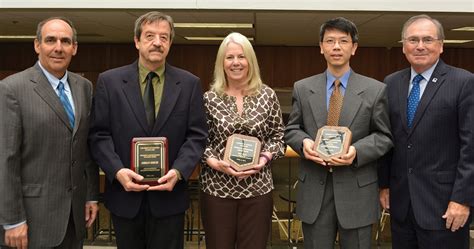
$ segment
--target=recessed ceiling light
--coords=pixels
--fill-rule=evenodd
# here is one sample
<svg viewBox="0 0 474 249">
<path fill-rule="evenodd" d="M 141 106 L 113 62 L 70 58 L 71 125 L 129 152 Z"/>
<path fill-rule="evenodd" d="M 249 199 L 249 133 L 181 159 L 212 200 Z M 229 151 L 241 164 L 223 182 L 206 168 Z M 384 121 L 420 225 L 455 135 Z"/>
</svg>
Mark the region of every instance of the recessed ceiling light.
<svg viewBox="0 0 474 249">
<path fill-rule="evenodd" d="M 186 40 L 201 41 L 220 41 L 224 40 L 225 37 L 198 37 L 186 36 L 184 37 Z M 250 41 L 252 41 L 255 39 L 252 37 L 248 37 L 249 42 Z"/>
<path fill-rule="evenodd" d="M 34 39 L 37 37 L 34 35 L 0 35 L 0 39 Z"/>
<path fill-rule="evenodd" d="M 451 39 L 450 39 L 443 40 L 443 43 L 446 44 L 459 44 L 471 42 L 474 40 L 459 40 Z M 400 40 L 399 42 L 398 40 L 398 43 L 402 43 L 404 42 Z"/>
<path fill-rule="evenodd" d="M 452 29 L 450 30 L 454 31 L 469 31 L 474 32 L 474 27 L 465 26 L 467 27 L 463 27 Z"/>
<path fill-rule="evenodd" d="M 249 29 L 253 28 L 253 24 L 251 23 L 174 23 L 174 27 L 177 28 L 249 28 Z"/>
<path fill-rule="evenodd" d="M 466 43 L 474 41 L 472 40 L 444 40 L 443 43 L 458 44 Z"/>
</svg>

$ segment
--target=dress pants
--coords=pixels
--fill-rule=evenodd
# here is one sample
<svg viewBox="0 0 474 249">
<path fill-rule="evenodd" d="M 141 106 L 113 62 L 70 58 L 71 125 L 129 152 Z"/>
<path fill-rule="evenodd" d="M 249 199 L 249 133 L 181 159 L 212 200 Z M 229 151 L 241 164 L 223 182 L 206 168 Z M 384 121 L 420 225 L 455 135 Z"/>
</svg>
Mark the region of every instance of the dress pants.
<svg viewBox="0 0 474 249">
<path fill-rule="evenodd" d="M 395 249 L 469 249 L 470 238 L 469 237 L 469 223 L 455 232 L 451 232 L 449 229 L 437 230 L 427 230 L 420 227 L 417 223 L 411 205 L 410 205 L 407 216 L 404 221 L 400 221 L 393 218 L 391 219 L 392 239 L 392 248 Z"/>
<path fill-rule="evenodd" d="M 117 216 L 113 214 L 111 214 L 116 236 L 117 249 L 184 249 L 184 213 L 160 218 L 154 217 L 151 212 L 146 195 L 145 195 L 142 202 L 137 216 L 131 219 Z"/>
<path fill-rule="evenodd" d="M 265 249 L 268 240 L 270 229 L 273 204 L 272 192 L 260 196 L 242 199 L 231 199 L 221 198 L 201 193 L 201 207 L 202 219 L 206 236 L 206 249 Z"/>
<path fill-rule="evenodd" d="M 339 233 L 339 241 L 341 249 L 370 249 L 371 245 L 372 225 L 362 227 L 353 229 L 346 229 L 339 224 L 335 207 L 332 174 L 328 174 L 326 184 L 321 210 L 316 220 L 313 224 L 303 223 L 304 245 L 304 249 L 325 249 L 334 248 L 337 231 Z"/>
</svg>

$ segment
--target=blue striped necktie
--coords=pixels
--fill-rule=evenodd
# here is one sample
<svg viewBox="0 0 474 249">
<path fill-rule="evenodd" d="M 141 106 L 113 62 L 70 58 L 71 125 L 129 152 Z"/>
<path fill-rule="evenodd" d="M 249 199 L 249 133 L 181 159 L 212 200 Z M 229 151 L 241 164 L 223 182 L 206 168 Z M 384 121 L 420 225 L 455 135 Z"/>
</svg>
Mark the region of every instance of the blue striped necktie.
<svg viewBox="0 0 474 249">
<path fill-rule="evenodd" d="M 64 84 L 60 81 L 57 88 L 59 92 L 59 97 L 62 104 L 65 110 L 71 125 L 71 127 L 74 127 L 75 119 L 74 114 L 71 103 L 70 102 L 66 94 L 65 93 Z"/>
<path fill-rule="evenodd" d="M 419 83 L 424 79 L 422 75 L 418 73 L 414 78 L 412 82 L 413 84 L 411 91 L 408 97 L 407 110 L 407 123 L 409 128 L 413 127 L 412 126 L 412 124 L 415 114 L 420 98 L 420 87 Z"/>
</svg>

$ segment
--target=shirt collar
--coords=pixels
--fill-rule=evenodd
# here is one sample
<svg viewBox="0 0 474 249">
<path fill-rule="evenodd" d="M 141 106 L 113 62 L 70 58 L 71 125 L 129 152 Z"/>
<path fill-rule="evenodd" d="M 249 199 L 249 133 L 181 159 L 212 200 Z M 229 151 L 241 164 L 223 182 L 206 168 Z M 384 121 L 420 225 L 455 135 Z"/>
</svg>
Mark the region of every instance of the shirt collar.
<svg viewBox="0 0 474 249">
<path fill-rule="evenodd" d="M 57 89 L 58 85 L 60 81 L 64 83 L 66 86 L 68 77 L 68 73 L 67 69 L 64 75 L 61 79 L 56 78 L 55 76 L 50 73 L 42 66 L 40 61 L 38 61 L 38 65 L 39 65 L 42 71 L 46 77 L 53 88 L 53 89 Z"/>
<path fill-rule="evenodd" d="M 423 76 L 424 80 L 429 81 L 439 61 L 439 58 L 434 65 L 433 65 L 429 68 L 420 74 Z M 410 82 L 412 82 L 415 76 L 419 74 L 411 67 L 411 73 Z"/>
<path fill-rule="evenodd" d="M 347 88 L 348 80 L 350 76 L 352 70 L 350 69 L 342 75 L 339 79 L 341 83 L 341 86 L 345 89 Z M 327 90 L 331 89 L 335 80 L 336 80 L 336 77 L 332 75 L 329 71 L 330 70 L 326 70 L 327 84 Z"/>
<path fill-rule="evenodd" d="M 150 71 L 144 67 L 144 66 L 139 63 L 138 62 L 139 73 L 139 77 L 140 83 L 144 84 L 145 83 L 146 85 L 146 78 L 148 74 Z M 163 82 L 165 68 L 164 63 L 163 65 L 156 69 L 154 72 L 159 76 L 160 80 L 159 82 Z"/>
</svg>

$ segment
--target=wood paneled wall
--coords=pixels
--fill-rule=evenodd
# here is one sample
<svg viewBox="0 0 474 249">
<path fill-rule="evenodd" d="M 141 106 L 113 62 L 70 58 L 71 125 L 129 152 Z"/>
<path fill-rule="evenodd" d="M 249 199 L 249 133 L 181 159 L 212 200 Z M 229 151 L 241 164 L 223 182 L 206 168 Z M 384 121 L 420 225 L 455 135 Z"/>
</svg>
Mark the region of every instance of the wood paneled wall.
<svg viewBox="0 0 474 249">
<path fill-rule="evenodd" d="M 260 65 L 262 77 L 265 83 L 273 87 L 291 87 L 295 81 L 324 71 L 326 67 L 326 63 L 319 51 L 319 47 L 256 46 L 255 48 Z M 137 58 L 137 51 L 134 44 L 79 44 L 78 54 L 74 57 L 70 67 L 71 71 L 82 73 L 85 77 L 95 82 L 99 73 L 109 69 L 131 63 Z M 409 66 L 400 48 L 361 48 L 357 49 L 356 55 L 351 59 L 351 67 L 357 72 L 381 80 L 388 74 Z M 203 83 L 204 89 L 208 89 L 208 84 L 212 81 L 213 69 L 218 46 L 194 45 L 173 45 L 168 58 L 168 63 L 185 69 L 199 76 Z M 33 65 L 37 59 L 32 43 L 0 43 L 0 80 L 8 75 L 25 69 Z M 474 49 L 460 48 L 445 48 L 442 57 L 447 63 L 474 72 Z"/>
</svg>

